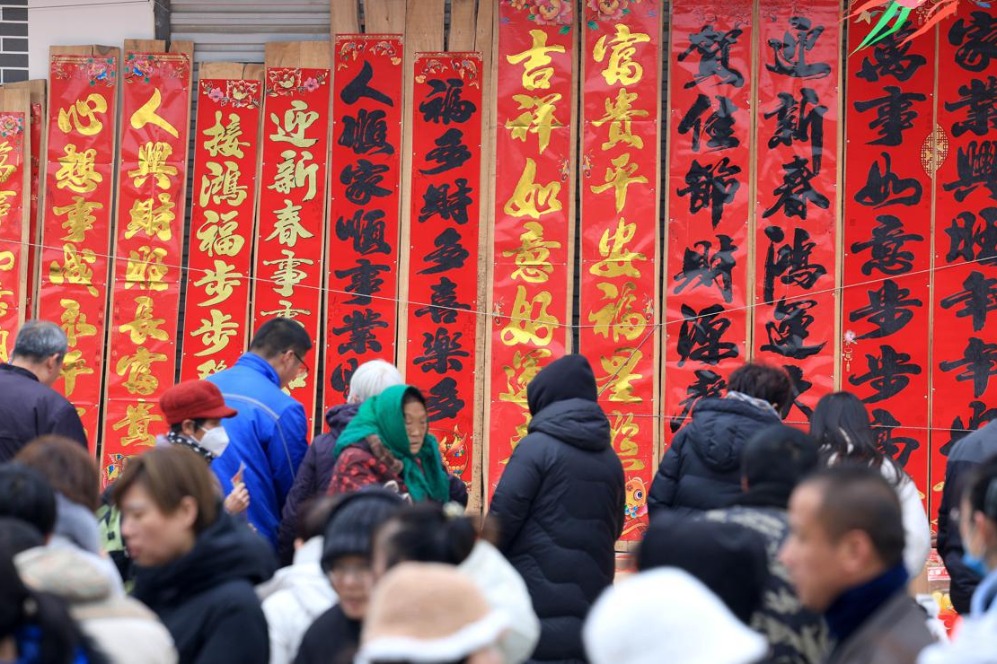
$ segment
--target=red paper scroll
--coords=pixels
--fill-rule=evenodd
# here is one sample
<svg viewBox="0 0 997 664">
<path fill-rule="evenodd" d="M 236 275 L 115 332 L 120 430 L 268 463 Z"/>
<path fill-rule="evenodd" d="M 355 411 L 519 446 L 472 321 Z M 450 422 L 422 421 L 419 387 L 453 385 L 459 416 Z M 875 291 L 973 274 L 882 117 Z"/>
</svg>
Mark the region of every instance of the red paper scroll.
<svg viewBox="0 0 997 664">
<path fill-rule="evenodd" d="M 403 103 L 402 39 L 394 35 L 348 35 L 337 38 L 335 47 L 336 71 L 334 82 L 331 205 L 329 218 L 328 287 L 326 341 L 326 356 L 332 390 L 325 389 L 325 409 L 344 401 L 353 371 L 364 361 L 380 358 L 393 363 L 395 355 L 397 280 L 402 135 L 401 126 Z"/>
<path fill-rule="evenodd" d="M 26 317 L 27 265 L 29 245 L 27 210 L 30 206 L 30 135 L 26 126 L 29 119 L 24 112 L 0 111 L 0 359 L 6 362 L 13 347 L 16 332 Z"/>
<path fill-rule="evenodd" d="M 835 295 L 838 134 L 838 64 L 840 57 L 840 1 L 826 0 L 789 4 L 775 0 L 763 0 L 760 7 L 760 56 L 757 117 L 758 121 L 756 276 L 753 346 L 755 359 L 784 366 L 793 378 L 797 394 L 787 422 L 806 428 L 818 398 L 834 389 L 835 320 L 838 302 Z"/>
<path fill-rule="evenodd" d="M 190 121 L 189 116 L 191 73 L 187 54 L 129 52 L 125 55 L 123 77 L 118 199 L 115 234 L 114 284 L 108 339 L 108 356 L 101 465 L 109 479 L 108 468 L 115 465 L 116 454 L 132 455 L 155 443 L 155 436 L 167 429 L 158 405 L 159 394 L 175 382 L 176 324 L 178 318 L 183 240 L 186 157 Z"/>
<path fill-rule="evenodd" d="M 698 2 L 679 0 L 673 4 L 670 81 L 671 103 L 667 248 L 664 393 L 665 433 L 668 440 L 683 425 L 698 399 L 722 394 L 727 373 L 744 362 L 747 327 L 746 294 L 747 283 L 750 149 L 752 6 L 745 0 Z"/>
<path fill-rule="evenodd" d="M 104 369 L 104 335 L 112 195 L 114 188 L 113 172 L 115 137 L 117 130 L 117 57 L 81 56 L 52 56 L 50 67 L 48 130 L 38 312 L 40 318 L 59 322 L 68 336 L 69 346 L 61 377 L 54 387 L 62 391 L 80 412 L 92 452 L 96 449 L 99 404 L 101 400 Z"/>
<path fill-rule="evenodd" d="M 510 0 L 500 4 L 497 94 L 496 191 L 493 257 L 493 312 L 488 419 L 487 497 L 491 494 L 514 447 L 527 432 L 526 386 L 539 370 L 564 354 L 569 344 L 572 224 L 571 133 L 573 38 L 572 31 L 576 2 L 566 0 L 555 5 L 544 2 Z"/>
<path fill-rule="evenodd" d="M 933 373 L 931 472 L 930 486 L 940 492 L 944 478 L 946 458 L 953 442 L 997 416 L 997 287 L 997 68 L 993 46 L 997 33 L 997 22 L 993 12 L 970 3 L 960 3 L 956 17 L 941 23 L 938 53 L 938 122 L 948 152 L 937 173 L 935 223 Z M 932 493 L 933 501 L 940 499 L 938 491 Z"/>
<path fill-rule="evenodd" d="M 639 539 L 647 524 L 646 494 L 655 468 L 655 383 L 658 360 L 655 341 L 658 228 L 658 173 L 661 7 L 655 0 L 638 3 L 619 3 L 615 11 L 586 8 L 584 59 L 584 106 L 581 195 L 582 216 L 580 350 L 591 360 L 600 389 L 600 401 L 612 424 L 613 444 L 625 467 L 627 482 L 627 518 L 622 539 Z"/>
<path fill-rule="evenodd" d="M 191 220 L 185 314 L 182 342 L 181 380 L 202 378 L 232 366 L 245 349 L 250 330 L 248 324 L 249 280 L 254 232 L 255 177 L 258 157 L 258 130 L 261 123 L 262 80 L 201 79 L 198 86 L 198 94 Z"/>
<path fill-rule="evenodd" d="M 883 448 L 901 464 L 923 492 L 927 483 L 928 308 L 931 218 L 931 178 L 922 159 L 922 148 L 931 132 L 934 43 L 928 35 L 900 45 L 915 27 L 910 27 L 870 48 L 848 57 L 847 152 L 844 238 L 843 349 L 843 389 L 854 392 L 866 403 Z M 849 24 L 850 49 L 860 43 L 877 19 Z M 898 117 L 896 103 L 905 107 Z"/>
<path fill-rule="evenodd" d="M 447 470 L 463 478 L 469 485 L 472 480 L 474 443 L 473 430 L 474 421 L 476 350 L 476 325 L 480 214 L 480 183 L 482 118 L 481 57 L 476 53 L 422 53 L 416 57 L 412 123 L 413 143 L 411 234 L 407 331 L 407 379 L 421 388 L 426 396 L 431 431 L 438 439 Z"/>
<path fill-rule="evenodd" d="M 38 212 L 40 191 L 42 134 L 44 126 L 44 111 L 42 102 L 31 102 L 30 108 L 30 202 L 27 241 L 27 296 L 25 313 L 26 317 L 32 317 L 37 300 L 38 260 L 41 253 L 41 231 Z"/>
<path fill-rule="evenodd" d="M 274 317 L 292 318 L 302 324 L 313 341 L 319 339 L 325 208 L 324 203 L 327 191 L 326 162 L 329 146 L 328 138 L 330 90 L 328 69 L 268 67 L 266 71 L 263 129 L 262 165 L 259 182 L 258 226 L 253 297 L 253 330 Z M 302 375 L 290 384 L 291 395 L 303 404 L 310 431 L 313 423 L 317 384 L 314 370 Z"/>
</svg>

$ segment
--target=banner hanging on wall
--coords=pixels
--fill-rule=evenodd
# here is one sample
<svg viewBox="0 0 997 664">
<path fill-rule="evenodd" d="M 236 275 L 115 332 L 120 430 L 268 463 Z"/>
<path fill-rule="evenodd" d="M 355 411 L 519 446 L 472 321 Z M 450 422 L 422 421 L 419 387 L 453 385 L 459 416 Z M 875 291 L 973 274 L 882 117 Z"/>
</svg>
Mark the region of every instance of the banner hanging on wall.
<svg viewBox="0 0 997 664">
<path fill-rule="evenodd" d="M 27 317 L 28 263 L 30 244 L 28 217 L 31 205 L 30 198 L 31 187 L 30 104 L 27 91 L 11 90 L 0 90 L 0 360 L 7 362 L 14 345 L 16 332 Z"/>
</svg>

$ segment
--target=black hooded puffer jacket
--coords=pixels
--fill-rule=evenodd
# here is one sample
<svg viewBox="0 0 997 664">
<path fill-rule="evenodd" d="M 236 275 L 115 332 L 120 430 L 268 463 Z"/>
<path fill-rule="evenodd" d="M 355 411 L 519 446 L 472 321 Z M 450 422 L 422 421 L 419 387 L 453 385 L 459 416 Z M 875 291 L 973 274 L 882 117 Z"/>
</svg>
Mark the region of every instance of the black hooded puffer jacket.
<svg viewBox="0 0 997 664">
<path fill-rule="evenodd" d="M 597 402 L 597 388 L 590 364 L 581 355 L 567 355 L 544 368 L 527 387 L 527 397 L 532 417 L 527 434 L 516 448 L 498 484 L 489 511 L 498 518 L 501 532 L 500 548 L 526 582 L 541 626 L 540 639 L 532 661 L 585 661 L 581 634 L 582 624 L 592 604 L 613 579 L 615 563 L 614 545 L 623 528 L 625 503 L 623 468 L 611 445 L 610 423 Z"/>
</svg>

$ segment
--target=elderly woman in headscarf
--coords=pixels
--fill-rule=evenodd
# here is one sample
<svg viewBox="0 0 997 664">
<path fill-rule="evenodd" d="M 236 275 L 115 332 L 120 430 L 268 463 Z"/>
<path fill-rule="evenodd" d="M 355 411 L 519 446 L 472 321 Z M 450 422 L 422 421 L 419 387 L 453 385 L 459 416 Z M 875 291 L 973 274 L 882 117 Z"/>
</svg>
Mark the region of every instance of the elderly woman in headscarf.
<svg viewBox="0 0 997 664">
<path fill-rule="evenodd" d="M 425 399 L 418 389 L 409 385 L 395 385 L 364 401 L 357 413 L 340 435 L 333 453 L 336 459 L 328 491 L 331 496 L 346 493 L 371 485 L 389 487 L 416 502 L 430 500 L 442 503 L 453 501 L 466 505 L 467 489 L 459 478 L 449 476 L 443 464 L 436 439 L 429 431 Z"/>
</svg>

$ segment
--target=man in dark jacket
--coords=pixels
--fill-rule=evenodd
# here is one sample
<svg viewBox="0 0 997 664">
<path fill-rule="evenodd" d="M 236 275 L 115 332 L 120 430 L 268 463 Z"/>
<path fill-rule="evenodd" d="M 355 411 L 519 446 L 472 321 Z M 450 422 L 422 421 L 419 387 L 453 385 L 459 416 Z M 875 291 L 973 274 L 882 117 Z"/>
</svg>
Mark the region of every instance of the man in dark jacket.
<svg viewBox="0 0 997 664">
<path fill-rule="evenodd" d="M 34 320 L 26 323 L 18 333 L 9 363 L 0 365 L 0 463 L 8 461 L 25 445 L 34 438 L 47 434 L 57 434 L 77 441 L 85 447 L 87 443 L 86 433 L 74 406 L 50 386 L 59 378 L 68 346 L 67 337 L 61 328 L 53 322 Z"/>
<path fill-rule="evenodd" d="M 969 614 L 971 597 L 982 578 L 963 563 L 964 550 L 957 519 L 953 524 L 950 517 L 952 510 L 958 508 L 965 480 L 972 470 L 997 453 L 997 419 L 957 441 L 951 448 L 948 454 L 943 492 L 938 511 L 937 549 L 950 576 L 950 596 L 954 609 L 961 614 Z"/>
<path fill-rule="evenodd" d="M 783 368 L 757 363 L 749 363 L 735 370 L 730 376 L 725 398 L 704 398 L 695 405 L 690 422 L 676 434 L 660 465 L 649 492 L 648 507 L 651 516 L 660 509 L 674 509 L 686 513 L 726 507 L 740 492 L 740 471 L 742 450 L 745 443 L 753 434 L 764 427 L 779 423 L 792 402 L 792 382 Z"/>
<path fill-rule="evenodd" d="M 568 355 L 546 366 L 527 386 L 527 399 L 532 418 L 526 435 L 515 449 L 498 484 L 489 511 L 499 520 L 500 548 L 527 584 L 541 627 L 540 641 L 533 655 L 533 661 L 585 661 L 581 632 L 584 618 L 599 594 L 613 582 L 615 566 L 614 544 L 623 530 L 625 504 L 623 468 L 611 445 L 610 423 L 598 403 L 597 387 L 591 365 L 581 355 Z"/>
<path fill-rule="evenodd" d="M 282 565 L 291 564 L 294 552 L 294 539 L 301 517 L 301 508 L 308 501 L 325 494 L 329 485 L 336 459 L 333 453 L 340 433 L 356 414 L 360 406 L 367 398 L 379 394 L 389 386 L 403 384 L 404 380 L 395 366 L 383 360 L 372 360 L 359 365 L 350 378 L 347 403 L 334 406 L 327 411 L 325 417 L 329 430 L 315 438 L 306 453 L 284 505 L 278 538 L 278 554 Z"/>
</svg>

